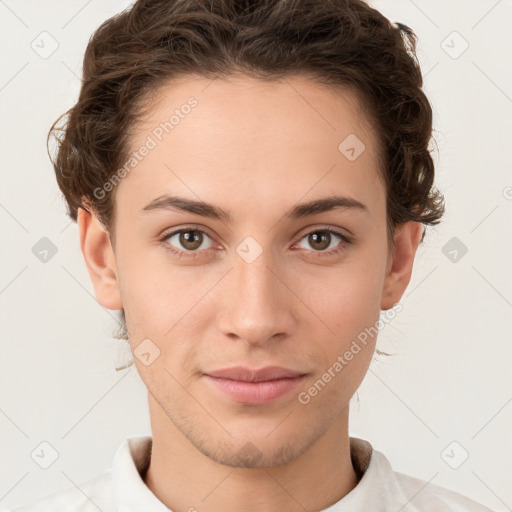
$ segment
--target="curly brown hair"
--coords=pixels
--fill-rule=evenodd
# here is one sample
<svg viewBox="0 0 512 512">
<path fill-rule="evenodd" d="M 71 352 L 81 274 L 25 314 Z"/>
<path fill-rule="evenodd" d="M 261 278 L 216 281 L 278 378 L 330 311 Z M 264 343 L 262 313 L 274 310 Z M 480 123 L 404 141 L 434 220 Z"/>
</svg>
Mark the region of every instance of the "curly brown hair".
<svg viewBox="0 0 512 512">
<path fill-rule="evenodd" d="M 362 0 L 191 0 L 137 0 L 133 5 L 104 22 L 90 38 L 83 60 L 83 78 L 78 102 L 54 122 L 48 134 L 47 146 L 53 133 L 58 142 L 58 150 L 53 163 L 58 184 L 66 200 L 69 216 L 76 222 L 78 207 L 94 211 L 114 240 L 114 191 L 98 194 L 129 158 L 130 131 L 146 112 L 150 99 L 159 88 L 184 75 L 193 75 L 211 78 L 239 73 L 266 80 L 296 75 L 305 75 L 343 91 L 352 89 L 360 100 L 361 111 L 376 129 L 381 167 L 379 173 L 386 187 L 388 240 L 392 246 L 396 226 L 411 220 L 431 225 L 439 223 L 444 213 L 444 197 L 434 186 L 434 165 L 429 146 L 432 139 L 432 108 L 422 89 L 423 78 L 416 54 L 416 35 L 408 26 L 390 21 Z"/>
</svg>

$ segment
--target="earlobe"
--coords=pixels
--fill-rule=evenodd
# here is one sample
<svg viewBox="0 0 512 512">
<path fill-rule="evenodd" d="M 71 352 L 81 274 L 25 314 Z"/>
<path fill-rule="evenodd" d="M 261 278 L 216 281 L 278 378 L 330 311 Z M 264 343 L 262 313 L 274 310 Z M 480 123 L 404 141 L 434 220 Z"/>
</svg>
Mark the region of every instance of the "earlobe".
<svg viewBox="0 0 512 512">
<path fill-rule="evenodd" d="M 384 283 L 381 301 L 381 310 L 386 310 L 391 308 L 400 300 L 408 285 L 411 278 L 415 255 L 423 234 L 423 224 L 411 221 L 397 227 L 395 234 L 393 251 L 391 252 Z"/>
<path fill-rule="evenodd" d="M 123 307 L 120 295 L 118 278 L 114 255 L 109 235 L 96 216 L 83 208 L 79 208 L 78 213 L 77 222 L 79 229 L 80 241 L 80 245 L 85 261 L 95 292 L 96 298 L 101 305 L 106 308 L 112 310 L 119 310 Z"/>
</svg>

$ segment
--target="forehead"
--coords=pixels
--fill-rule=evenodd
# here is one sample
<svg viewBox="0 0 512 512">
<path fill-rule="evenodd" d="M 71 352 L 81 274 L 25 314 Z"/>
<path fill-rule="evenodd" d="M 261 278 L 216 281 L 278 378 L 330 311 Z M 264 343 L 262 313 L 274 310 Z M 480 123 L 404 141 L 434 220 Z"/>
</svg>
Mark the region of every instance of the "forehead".
<svg viewBox="0 0 512 512">
<path fill-rule="evenodd" d="M 141 208 L 150 200 L 163 193 L 175 193 L 225 204 L 227 198 L 234 206 L 238 199 L 240 206 L 265 207 L 261 202 L 264 198 L 268 205 L 283 204 L 289 206 L 302 198 L 313 199 L 330 194 L 343 194 L 355 197 L 361 202 L 378 206 L 384 204 L 384 190 L 378 173 L 379 159 L 377 141 L 371 125 L 362 114 L 360 100 L 354 91 L 336 89 L 304 77 L 289 77 L 279 80 L 265 81 L 244 76 L 212 79 L 191 76 L 182 78 L 156 90 L 146 105 L 145 113 L 130 133 L 129 152 L 139 152 L 145 146 L 150 148 L 121 182 L 116 193 Z"/>
</svg>

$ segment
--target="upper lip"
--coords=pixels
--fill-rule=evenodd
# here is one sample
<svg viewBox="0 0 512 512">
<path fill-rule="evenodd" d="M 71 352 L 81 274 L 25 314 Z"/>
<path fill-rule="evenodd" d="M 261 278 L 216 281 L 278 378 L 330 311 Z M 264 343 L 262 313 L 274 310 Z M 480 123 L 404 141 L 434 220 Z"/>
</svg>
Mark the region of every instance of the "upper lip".
<svg viewBox="0 0 512 512">
<path fill-rule="evenodd" d="M 240 366 L 221 369 L 206 373 L 208 376 L 248 382 L 259 382 L 285 378 L 292 378 L 304 375 L 306 373 L 276 366 L 269 366 L 258 369 Z"/>
</svg>

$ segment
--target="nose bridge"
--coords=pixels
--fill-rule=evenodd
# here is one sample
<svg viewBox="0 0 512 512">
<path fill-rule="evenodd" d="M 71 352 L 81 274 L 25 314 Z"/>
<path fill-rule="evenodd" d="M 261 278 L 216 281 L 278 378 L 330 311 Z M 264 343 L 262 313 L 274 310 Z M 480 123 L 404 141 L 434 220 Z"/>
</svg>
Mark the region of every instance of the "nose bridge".
<svg viewBox="0 0 512 512">
<path fill-rule="evenodd" d="M 293 321 L 292 304 L 290 293 L 281 281 L 284 277 L 279 276 L 281 266 L 272 256 L 272 250 L 259 248 L 250 239 L 246 244 L 242 242 L 233 258 L 233 268 L 229 275 L 229 284 L 223 304 L 223 309 L 220 327 L 224 334 L 237 336 L 252 344 L 261 343 L 278 334 L 290 334 Z M 254 258 L 256 250 L 260 253 Z"/>
</svg>

